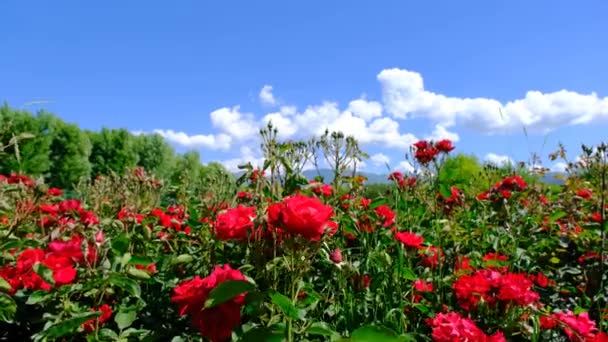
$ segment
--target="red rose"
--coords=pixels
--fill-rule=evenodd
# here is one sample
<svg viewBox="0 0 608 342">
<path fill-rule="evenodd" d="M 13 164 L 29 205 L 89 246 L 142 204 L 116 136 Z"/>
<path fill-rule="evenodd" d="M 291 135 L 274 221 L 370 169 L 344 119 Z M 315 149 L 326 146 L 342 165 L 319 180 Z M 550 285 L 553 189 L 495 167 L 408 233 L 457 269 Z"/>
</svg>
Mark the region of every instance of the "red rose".
<svg viewBox="0 0 608 342">
<path fill-rule="evenodd" d="M 407 247 L 416 248 L 423 248 L 422 243 L 424 242 L 424 238 L 414 233 L 406 232 L 399 232 L 395 233 L 395 239 L 403 244 Z"/>
<path fill-rule="evenodd" d="M 435 143 L 435 147 L 441 152 L 448 153 L 455 149 L 455 148 L 450 140 L 446 139 L 443 139 Z"/>
<path fill-rule="evenodd" d="M 92 312 L 102 312 L 101 316 L 95 318 L 83 323 L 82 327 L 87 334 L 94 331 L 101 326 L 108 320 L 112 317 L 112 310 L 110 306 L 106 304 L 102 304 L 98 309 L 91 309 Z"/>
<path fill-rule="evenodd" d="M 388 227 L 395 223 L 396 213 L 389 208 L 388 206 L 384 205 L 380 205 L 375 209 L 375 213 L 383 220 L 383 227 Z"/>
<path fill-rule="evenodd" d="M 248 207 L 240 205 L 235 208 L 228 209 L 228 210 L 217 215 L 214 227 L 215 234 L 218 239 L 223 241 L 230 240 L 246 240 L 249 233 L 253 230 L 254 226 L 253 222 L 256 217 L 256 207 Z"/>
<path fill-rule="evenodd" d="M 77 272 L 71 259 L 64 257 L 59 257 L 52 255 L 48 255 L 42 263 L 46 266 L 53 271 L 53 278 L 57 286 L 59 286 L 72 283 L 76 277 Z"/>
<path fill-rule="evenodd" d="M 244 304 L 244 293 L 238 296 L 213 308 L 205 309 L 204 305 L 210 293 L 215 287 L 224 282 L 230 280 L 246 280 L 241 272 L 233 269 L 228 265 L 224 265 L 224 267 L 216 266 L 210 275 L 202 279 L 197 276 L 190 280 L 185 281 L 177 285 L 174 289 L 174 294 L 170 299 L 178 304 L 180 316 L 190 314 L 192 323 L 199 331 L 201 335 L 209 339 L 213 342 L 219 342 L 229 339 L 234 328 L 240 324 L 240 306 Z"/>
<path fill-rule="evenodd" d="M 330 255 L 330 260 L 333 262 L 337 264 L 340 264 L 342 261 L 342 254 L 340 249 L 338 248 L 336 248 Z"/>
<path fill-rule="evenodd" d="M 280 223 L 287 231 L 304 237 L 313 241 L 318 241 L 328 230 L 330 234 L 335 233 L 335 223 L 330 221 L 333 215 L 333 207 L 324 204 L 316 198 L 298 194 L 294 196 L 284 199 L 280 214 Z M 275 211 L 272 216 L 276 215 Z M 276 217 L 271 218 L 276 220 Z"/>
<path fill-rule="evenodd" d="M 571 341 L 579 342 L 590 340 L 595 337 L 594 334 L 597 330 L 595 322 L 588 317 L 588 312 L 584 312 L 577 315 L 569 311 L 564 312 L 560 312 L 553 315 L 558 321 L 564 324 L 564 331 Z"/>
<path fill-rule="evenodd" d="M 47 192 L 48 195 L 51 196 L 57 197 L 62 195 L 63 193 L 64 192 L 60 189 L 56 188 L 49 188 Z"/>
</svg>

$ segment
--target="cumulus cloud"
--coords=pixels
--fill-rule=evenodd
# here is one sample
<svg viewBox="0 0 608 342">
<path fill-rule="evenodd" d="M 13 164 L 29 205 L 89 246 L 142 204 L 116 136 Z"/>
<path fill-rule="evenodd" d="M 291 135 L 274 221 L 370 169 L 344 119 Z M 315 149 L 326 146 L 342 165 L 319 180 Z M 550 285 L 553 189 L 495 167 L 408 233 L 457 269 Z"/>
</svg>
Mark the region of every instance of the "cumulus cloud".
<svg viewBox="0 0 608 342">
<path fill-rule="evenodd" d="M 555 162 L 550 168 L 551 171 L 554 172 L 565 172 L 568 165 L 564 162 Z"/>
<path fill-rule="evenodd" d="M 296 114 L 294 118 L 294 122 L 298 127 L 297 131 L 304 136 L 311 135 L 321 135 L 325 130 L 334 131 L 340 131 L 347 135 L 352 135 L 362 144 L 376 144 L 384 146 L 405 149 L 418 139 L 413 134 L 401 134 L 399 127 L 399 123 L 391 118 L 385 117 L 377 118 L 368 123 L 362 118 L 356 116 L 350 111 L 341 111 L 336 103 L 330 102 L 326 102 L 318 106 L 310 106 L 302 113 Z"/>
<path fill-rule="evenodd" d="M 384 166 L 390 162 L 390 158 L 384 154 L 382 153 L 378 153 L 371 156 L 370 159 L 376 167 L 377 166 Z"/>
<path fill-rule="evenodd" d="M 438 141 L 444 139 L 448 139 L 454 142 L 460 141 L 459 140 L 459 135 L 456 133 L 448 131 L 444 126 L 440 125 L 436 125 L 434 130 L 431 135 L 427 135 L 426 138 L 427 140 Z"/>
<path fill-rule="evenodd" d="M 379 102 L 373 101 L 368 101 L 363 98 L 359 98 L 350 102 L 347 110 L 351 112 L 356 116 L 366 121 L 370 121 L 374 118 L 382 116 L 382 106 Z"/>
<path fill-rule="evenodd" d="M 240 156 L 235 158 L 225 160 L 220 162 L 231 172 L 243 171 L 238 168 L 239 165 L 251 163 L 254 168 L 261 168 L 264 162 L 264 158 L 256 154 L 250 147 L 246 146 L 242 146 L 240 149 Z"/>
<path fill-rule="evenodd" d="M 399 163 L 397 167 L 395 167 L 394 171 L 399 171 L 409 173 L 414 173 L 415 171 L 415 167 L 408 161 L 403 161 Z"/>
<path fill-rule="evenodd" d="M 254 146 L 260 128 L 271 122 L 278 130 L 280 139 L 305 139 L 323 134 L 326 129 L 354 136 L 365 149 L 369 144 L 387 149 L 371 157 L 371 164 L 376 166 L 393 156 L 391 148 L 403 152 L 418 140 L 417 136 L 432 140 L 448 139 L 459 142 L 464 127 L 485 134 L 507 134 L 521 131 L 524 127 L 529 132 L 545 132 L 562 126 L 587 124 L 608 118 L 608 97 L 601 98 L 596 93 L 582 94 L 566 90 L 544 93 L 534 90 L 526 92 L 522 98 L 502 102 L 492 98 L 477 97 L 463 98 L 433 92 L 425 88 L 422 75 L 413 71 L 395 68 L 383 70 L 376 76 L 382 91 L 381 101 L 373 101 L 364 96 L 356 97 L 342 105 L 329 101 L 298 108 L 280 103 L 274 95 L 272 86 L 266 85 L 259 91 L 259 100 L 265 106 L 273 109 L 257 115 L 243 112 L 239 106 L 218 108 L 210 113 L 211 131 L 193 135 L 182 132 L 165 129 L 154 130 L 172 143 L 186 147 L 225 150 L 247 145 Z M 248 160 L 260 160 L 259 156 L 250 150 L 241 150 L 240 156 L 224 163 L 234 169 L 239 163 Z M 415 122 L 418 130 L 420 121 L 428 124 L 428 128 L 413 132 L 403 131 L 410 118 L 422 119 Z M 506 162 L 514 163 L 509 157 L 490 153 L 484 158 L 489 162 L 501 165 Z M 396 169 L 409 172 L 414 170 L 413 165 L 403 161 Z"/>
<path fill-rule="evenodd" d="M 561 126 L 588 123 L 596 119 L 605 119 L 608 115 L 608 98 L 599 98 L 596 93 L 582 94 L 565 90 L 548 93 L 537 91 L 528 91 L 524 98 L 503 103 L 492 98 L 466 98 L 452 97 L 435 93 L 425 89 L 423 79 L 419 73 L 402 69 L 385 69 L 378 74 L 377 78 L 381 85 L 385 109 L 396 118 L 404 119 L 418 117 L 430 119 L 432 122 L 439 123 L 445 128 L 459 124 L 483 133 L 508 133 L 525 128 L 529 131 L 547 132 Z"/>
<path fill-rule="evenodd" d="M 213 126 L 221 130 L 226 134 L 238 140 L 244 140 L 256 136 L 258 132 L 258 126 L 252 113 L 241 113 L 239 105 L 231 108 L 225 107 L 216 110 L 210 113 L 210 116 Z"/>
<path fill-rule="evenodd" d="M 485 156 L 484 160 L 489 163 L 497 166 L 514 165 L 514 161 L 508 156 L 504 155 L 500 155 L 493 153 L 489 153 Z"/>
<path fill-rule="evenodd" d="M 155 129 L 153 132 L 158 134 L 171 143 L 190 148 L 204 148 L 218 150 L 228 150 L 231 146 L 232 139 L 229 135 L 223 134 L 212 134 L 204 135 L 200 134 L 190 135 L 184 132 L 179 132 L 172 130 Z"/>
<path fill-rule="evenodd" d="M 273 87 L 270 85 L 264 85 L 261 90 L 260 89 L 259 96 L 260 102 L 264 105 L 270 106 L 274 106 L 278 103 L 274 96 L 272 90 L 273 92 Z"/>
</svg>

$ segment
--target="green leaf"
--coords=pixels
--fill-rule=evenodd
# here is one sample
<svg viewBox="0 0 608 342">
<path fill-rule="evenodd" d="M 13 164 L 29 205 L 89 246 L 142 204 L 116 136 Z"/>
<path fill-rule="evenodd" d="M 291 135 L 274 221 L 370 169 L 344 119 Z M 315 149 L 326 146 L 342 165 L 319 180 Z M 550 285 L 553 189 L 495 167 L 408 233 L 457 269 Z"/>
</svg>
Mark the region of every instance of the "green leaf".
<svg viewBox="0 0 608 342">
<path fill-rule="evenodd" d="M 446 198 L 450 198 L 452 195 L 452 193 L 450 187 L 445 184 L 441 184 L 440 187 L 440 193 L 442 197 Z"/>
<path fill-rule="evenodd" d="M 400 337 L 393 331 L 389 329 L 381 327 L 371 325 L 367 325 L 359 328 L 354 331 L 351 336 L 351 342 L 376 342 L 380 341 L 385 342 L 402 342 L 406 339 L 404 337 Z"/>
<path fill-rule="evenodd" d="M 134 267 L 129 267 L 127 271 L 127 273 L 135 278 L 143 280 L 146 280 L 151 278 L 149 274 L 146 271 L 138 269 Z"/>
<path fill-rule="evenodd" d="M 134 296 L 139 297 L 141 296 L 141 289 L 139 285 L 136 281 L 125 276 L 120 274 L 112 274 L 109 278 L 109 283 L 117 287 L 118 287 Z"/>
<path fill-rule="evenodd" d="M 559 219 L 564 217 L 568 215 L 566 214 L 568 213 L 559 211 L 554 213 L 549 217 L 549 222 L 552 223 Z"/>
<path fill-rule="evenodd" d="M 131 256 L 128 262 L 129 265 L 138 265 L 147 266 L 154 263 L 154 262 L 151 258 L 144 256 Z"/>
<path fill-rule="evenodd" d="M 271 302 L 279 307 L 284 314 L 289 317 L 293 319 L 297 320 L 301 318 L 302 314 L 294 305 L 290 299 L 282 294 L 277 292 L 270 293 Z"/>
<path fill-rule="evenodd" d="M 118 326 L 118 327 L 121 331 L 126 328 L 128 328 L 137 318 L 137 312 L 133 309 L 128 310 L 124 309 L 122 309 L 115 315 L 114 320 Z"/>
<path fill-rule="evenodd" d="M 81 325 L 91 319 L 101 316 L 102 312 L 91 312 L 85 314 L 81 316 L 74 317 L 54 324 L 47 328 L 43 333 L 44 336 L 49 339 L 54 339 L 58 338 L 75 333 Z"/>
<path fill-rule="evenodd" d="M 118 255 L 122 255 L 126 252 L 129 245 L 130 241 L 128 237 L 125 233 L 123 233 L 112 240 L 111 243 L 112 250 Z"/>
<path fill-rule="evenodd" d="M 45 265 L 39 262 L 33 265 L 33 270 L 46 282 L 51 285 L 55 285 L 55 282 L 53 276 L 53 271 Z"/>
<path fill-rule="evenodd" d="M 118 334 L 112 330 L 107 328 L 103 328 L 99 330 L 99 335 L 107 338 L 113 340 L 117 340 L 118 338 Z"/>
<path fill-rule="evenodd" d="M 255 285 L 250 282 L 242 280 L 230 280 L 220 284 L 211 291 L 208 298 L 205 303 L 205 308 L 211 308 L 226 302 L 244 293 L 251 291 L 255 289 Z"/>
<path fill-rule="evenodd" d="M 413 270 L 407 267 L 403 267 L 401 270 L 401 275 L 404 279 L 412 281 L 414 281 L 418 279 L 418 277 Z"/>
<path fill-rule="evenodd" d="M 0 277 L 0 290 L 3 291 L 11 291 L 12 288 L 10 284 L 2 277 Z"/>
<path fill-rule="evenodd" d="M 32 293 L 28 298 L 26 302 L 27 305 L 34 305 L 40 303 L 44 301 L 51 296 L 48 291 L 40 290 Z"/>
<path fill-rule="evenodd" d="M 262 327 L 257 327 L 259 328 L 254 328 L 250 330 L 243 334 L 239 340 L 239 342 L 281 342 L 285 341 L 284 334 L 280 332 L 274 331 L 268 328 Z"/>
<path fill-rule="evenodd" d="M 189 263 L 193 261 L 193 257 L 191 255 L 187 254 L 183 254 L 178 256 L 173 260 L 173 264 L 185 264 Z"/>
<path fill-rule="evenodd" d="M 245 313 L 250 316 L 258 316 L 262 311 L 266 297 L 266 293 L 255 291 L 254 292 L 250 292 L 246 294 L 245 300 L 246 304 L 245 309 Z"/>
<path fill-rule="evenodd" d="M 131 258 L 131 254 L 127 252 L 128 253 L 123 254 L 120 261 L 121 267 L 125 267 L 123 266 L 127 265 Z"/>
<path fill-rule="evenodd" d="M 8 295 L 4 293 L 0 293 L 0 320 L 8 323 L 12 323 L 16 313 L 17 309 L 17 305 L 13 298 Z"/>
<path fill-rule="evenodd" d="M 369 206 L 370 211 L 371 210 L 375 209 L 380 206 L 388 203 L 387 199 L 385 198 L 380 198 L 373 200 L 373 201 Z"/>
<path fill-rule="evenodd" d="M 312 335 L 331 336 L 337 339 L 340 335 L 334 330 L 325 322 L 316 322 L 312 324 L 311 325 L 306 331 L 308 334 Z"/>
</svg>

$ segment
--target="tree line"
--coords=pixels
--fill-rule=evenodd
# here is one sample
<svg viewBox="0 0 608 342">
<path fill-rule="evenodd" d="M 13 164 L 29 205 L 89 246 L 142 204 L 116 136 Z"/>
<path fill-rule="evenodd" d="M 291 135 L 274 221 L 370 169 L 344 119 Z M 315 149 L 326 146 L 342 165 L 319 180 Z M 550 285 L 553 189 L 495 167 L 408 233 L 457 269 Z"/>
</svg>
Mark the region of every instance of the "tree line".
<svg viewBox="0 0 608 342">
<path fill-rule="evenodd" d="M 198 182 L 202 187 L 201 180 L 211 175 L 234 178 L 220 163 L 201 164 L 199 152 L 193 150 L 179 155 L 159 134 L 147 134 L 135 135 L 124 129 L 103 128 L 99 131 L 85 130 L 74 124 L 66 122 L 50 112 L 41 110 L 34 114 L 28 111 L 12 108 L 7 104 L 0 106 L 0 174 L 21 173 L 37 177 L 43 177 L 49 185 L 64 189 L 70 189 L 83 180 L 89 180 L 100 175 L 121 174 L 137 167 L 142 167 L 150 174 L 172 185 L 179 185 L 187 182 L 190 187 Z"/>
</svg>

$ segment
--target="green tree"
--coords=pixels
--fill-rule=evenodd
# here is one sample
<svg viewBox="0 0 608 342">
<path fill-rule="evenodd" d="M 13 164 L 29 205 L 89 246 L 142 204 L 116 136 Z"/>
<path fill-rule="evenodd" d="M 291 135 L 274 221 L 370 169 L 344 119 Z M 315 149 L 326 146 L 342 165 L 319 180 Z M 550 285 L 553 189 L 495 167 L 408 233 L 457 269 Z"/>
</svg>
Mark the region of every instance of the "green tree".
<svg viewBox="0 0 608 342">
<path fill-rule="evenodd" d="M 175 166 L 172 171 L 171 180 L 171 184 L 180 185 L 188 187 L 196 187 L 201 178 L 201 173 L 203 168 L 200 161 L 200 154 L 196 151 L 189 151 L 176 157 Z"/>
<path fill-rule="evenodd" d="M 134 136 L 134 146 L 137 157 L 137 165 L 143 167 L 146 171 L 151 173 L 160 178 L 164 179 L 169 177 L 175 162 L 175 153 L 172 147 L 158 134 L 154 134 L 150 135 L 144 135 Z"/>
<path fill-rule="evenodd" d="M 124 173 L 126 169 L 131 168 L 136 166 L 137 158 L 137 154 L 135 149 L 133 136 L 125 129 L 112 129 L 104 128 L 99 132 L 87 132 L 92 145 L 91 155 L 89 159 L 92 165 L 92 176 L 103 175 L 113 172 L 120 174 Z"/>
<path fill-rule="evenodd" d="M 57 120 L 52 127 L 51 134 L 52 140 L 50 146 L 50 165 L 49 184 L 56 187 L 65 188 L 70 188 L 80 180 L 84 178 L 89 178 L 91 171 L 91 164 L 89 160 L 91 152 L 91 144 L 86 133 L 81 130 L 78 126 Z"/>
<path fill-rule="evenodd" d="M 474 193 L 487 188 L 490 184 L 490 177 L 476 156 L 463 154 L 460 153 L 453 156 L 448 157 L 445 161 L 440 170 L 438 176 L 440 183 L 449 186 L 455 186 L 465 191 Z"/>
<path fill-rule="evenodd" d="M 43 175 L 48 172 L 50 166 L 49 153 L 51 141 L 51 137 L 48 133 L 50 124 L 56 119 L 53 115 L 42 111 L 35 116 L 26 111 L 14 110 L 6 104 L 0 107 L 0 127 L 4 128 L 0 133 L 0 145 L 4 146 L 11 145 L 4 149 L 5 155 L 0 160 L 0 173 L 7 174 L 11 172 L 19 172 L 34 176 L 38 176 Z M 21 140 L 17 144 L 10 144 L 11 141 L 23 134 L 28 134 L 34 138 Z"/>
</svg>

